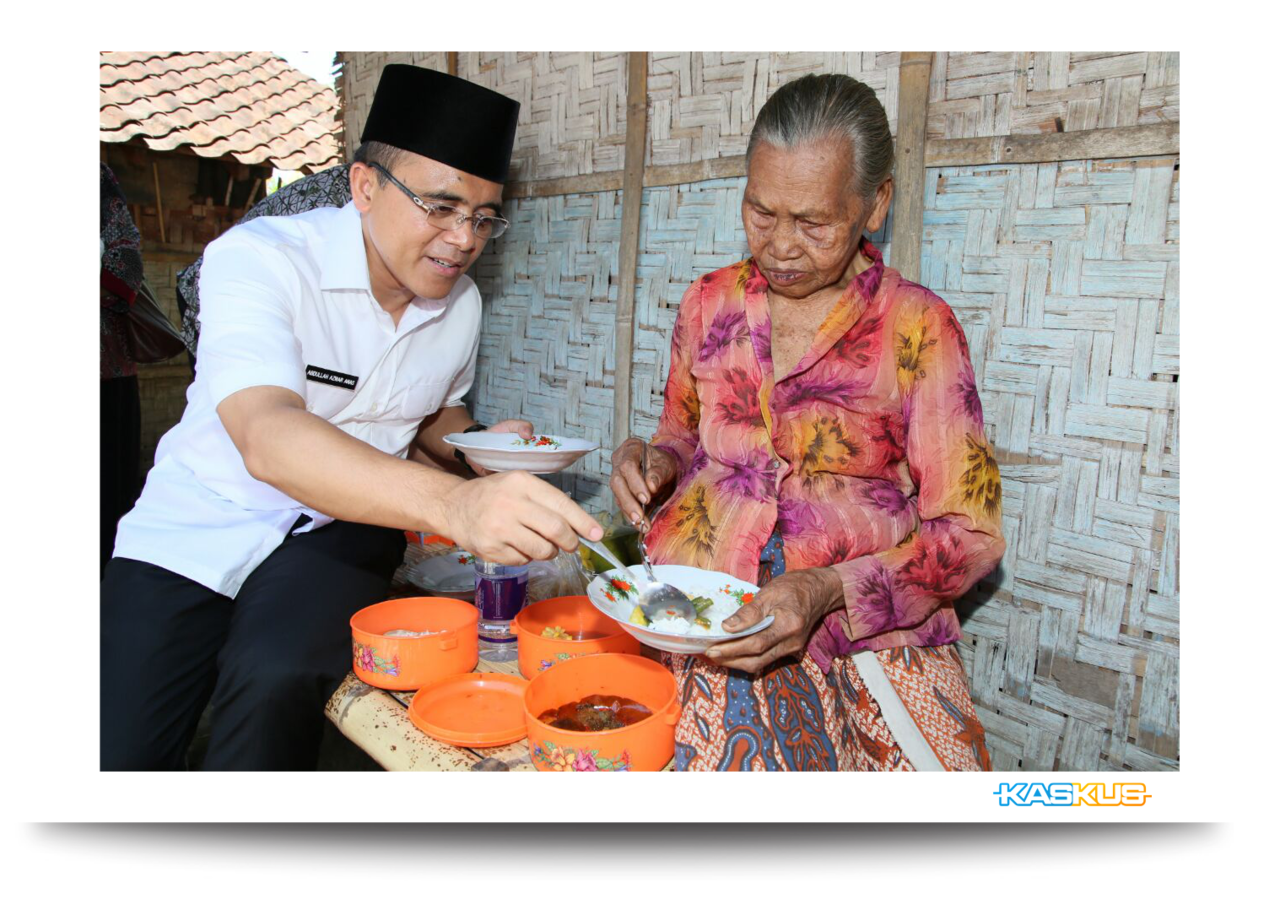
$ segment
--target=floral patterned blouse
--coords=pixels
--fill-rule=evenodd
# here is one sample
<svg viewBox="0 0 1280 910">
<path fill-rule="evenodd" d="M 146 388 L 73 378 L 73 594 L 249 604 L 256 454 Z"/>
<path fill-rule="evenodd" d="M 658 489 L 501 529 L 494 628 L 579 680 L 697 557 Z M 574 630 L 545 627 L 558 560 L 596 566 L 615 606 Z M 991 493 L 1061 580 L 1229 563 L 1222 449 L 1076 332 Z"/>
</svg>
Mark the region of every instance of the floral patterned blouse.
<svg viewBox="0 0 1280 910">
<path fill-rule="evenodd" d="M 676 489 L 658 513 L 646 542 L 655 562 L 701 566 L 755 582 L 763 549 L 776 530 L 782 539 L 787 570 L 833 566 L 843 581 L 846 608 L 830 613 L 815 631 L 807 648 L 825 674 L 836 656 L 903 645 L 934 646 L 958 641 L 961 629 L 951 602 L 995 568 L 1003 554 L 1000 474 L 984 432 L 982 410 L 964 332 L 945 301 L 884 265 L 879 251 L 864 238 L 862 252 L 873 264 L 852 280 L 819 329 L 814 343 L 788 375 L 775 384 L 766 280 L 751 259 L 703 276 L 683 295 L 674 332 L 663 414 L 652 442 L 676 457 L 679 474 Z"/>
</svg>

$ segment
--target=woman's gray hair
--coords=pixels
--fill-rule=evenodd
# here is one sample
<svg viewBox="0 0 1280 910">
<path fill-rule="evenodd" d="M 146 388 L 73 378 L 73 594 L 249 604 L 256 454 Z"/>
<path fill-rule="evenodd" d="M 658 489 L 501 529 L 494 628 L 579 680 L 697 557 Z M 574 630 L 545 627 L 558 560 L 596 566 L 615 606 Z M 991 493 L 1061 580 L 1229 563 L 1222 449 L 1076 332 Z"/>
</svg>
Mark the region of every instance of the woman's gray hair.
<svg viewBox="0 0 1280 910">
<path fill-rule="evenodd" d="M 771 96 L 760 111 L 750 136 L 746 155 L 748 166 L 755 148 L 762 143 L 788 148 L 832 137 L 845 137 L 851 143 L 854 165 L 854 192 L 861 199 L 868 200 L 891 174 L 894 161 L 893 142 L 885 109 L 867 85 L 845 74 L 805 75 L 785 84 Z"/>
</svg>

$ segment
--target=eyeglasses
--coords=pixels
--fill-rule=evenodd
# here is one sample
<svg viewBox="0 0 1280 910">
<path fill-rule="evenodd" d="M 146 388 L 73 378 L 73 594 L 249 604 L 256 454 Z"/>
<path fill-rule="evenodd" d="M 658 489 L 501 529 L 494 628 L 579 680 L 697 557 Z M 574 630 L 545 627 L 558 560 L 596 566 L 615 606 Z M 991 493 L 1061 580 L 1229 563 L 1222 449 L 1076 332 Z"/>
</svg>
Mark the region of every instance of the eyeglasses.
<svg viewBox="0 0 1280 910">
<path fill-rule="evenodd" d="M 438 202 L 424 200 L 399 181 L 383 166 L 375 162 L 369 164 L 410 198 L 412 202 L 426 213 L 428 223 L 441 230 L 455 230 L 465 222 L 469 222 L 474 236 L 480 240 L 485 241 L 499 237 L 508 229 L 510 222 L 500 217 L 478 214 L 467 215 L 454 206 Z"/>
</svg>

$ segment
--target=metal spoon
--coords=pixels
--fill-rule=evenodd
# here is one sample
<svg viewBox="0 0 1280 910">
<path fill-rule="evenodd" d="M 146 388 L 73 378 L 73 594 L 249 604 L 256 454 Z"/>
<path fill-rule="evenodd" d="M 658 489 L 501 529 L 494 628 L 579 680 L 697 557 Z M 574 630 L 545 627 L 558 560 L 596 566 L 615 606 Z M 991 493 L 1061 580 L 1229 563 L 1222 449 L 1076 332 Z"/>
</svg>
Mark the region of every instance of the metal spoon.
<svg viewBox="0 0 1280 910">
<path fill-rule="evenodd" d="M 625 566 L 605 547 L 580 536 L 580 541 L 586 546 L 622 572 L 634 582 L 639 595 L 638 604 L 650 620 L 663 613 L 663 618 L 669 618 L 669 610 L 691 622 L 696 618 L 696 608 L 687 596 L 672 586 L 660 582 L 653 573 L 642 540 L 640 544 L 649 581 L 647 585 Z"/>
<path fill-rule="evenodd" d="M 670 618 L 671 612 L 691 623 L 697 618 L 696 608 L 688 596 L 673 586 L 659 581 L 654 574 L 642 538 L 639 545 L 643 558 L 643 562 L 650 584 L 640 591 L 639 604 L 647 619 Z"/>
<path fill-rule="evenodd" d="M 647 516 L 642 511 L 642 519 L 638 531 L 638 545 L 650 584 L 640 592 L 639 605 L 647 618 L 652 621 L 656 618 L 666 618 L 673 613 L 691 623 L 697 618 L 696 608 L 688 596 L 673 586 L 659 581 L 653 571 L 644 541 L 644 529 L 648 524 Z M 642 443 L 642 472 L 647 486 L 648 466 L 648 445 Z"/>
<path fill-rule="evenodd" d="M 640 581 L 629 568 L 622 564 L 614 554 L 606 547 L 601 543 L 591 541 L 586 538 L 579 535 L 580 542 L 592 551 L 623 572 L 634 581 L 638 582 Z"/>
</svg>

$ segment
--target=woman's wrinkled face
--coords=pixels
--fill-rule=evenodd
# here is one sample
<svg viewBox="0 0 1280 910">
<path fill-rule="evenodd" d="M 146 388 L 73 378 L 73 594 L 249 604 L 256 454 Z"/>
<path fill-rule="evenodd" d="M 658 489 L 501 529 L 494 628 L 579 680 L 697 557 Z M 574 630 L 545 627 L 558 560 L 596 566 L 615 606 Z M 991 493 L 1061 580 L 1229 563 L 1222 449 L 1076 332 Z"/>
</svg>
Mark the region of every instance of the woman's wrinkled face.
<svg viewBox="0 0 1280 910">
<path fill-rule="evenodd" d="M 869 204 L 853 194 L 853 160 L 851 144 L 845 139 L 835 137 L 789 148 L 763 143 L 754 148 L 741 210 L 751 254 L 775 294 L 799 300 L 830 287 L 844 288 L 855 274 L 854 260 L 864 231 L 876 231 L 882 226 L 892 195 L 892 180 L 885 181 Z"/>
<path fill-rule="evenodd" d="M 392 183 L 379 184 L 377 173 L 366 166 L 354 165 L 352 173 L 353 198 L 364 217 L 367 250 L 371 245 L 370 274 L 376 297 L 380 287 L 391 290 L 404 289 L 423 299 L 439 299 L 448 295 L 456 283 L 481 253 L 485 242 L 476 238 L 469 221 L 451 229 L 439 229 L 428 222 L 427 213 Z M 466 214 L 501 215 L 502 184 L 488 181 L 423 156 L 405 153 L 389 169 L 393 176 L 426 202 L 436 201 L 453 206 Z"/>
</svg>

